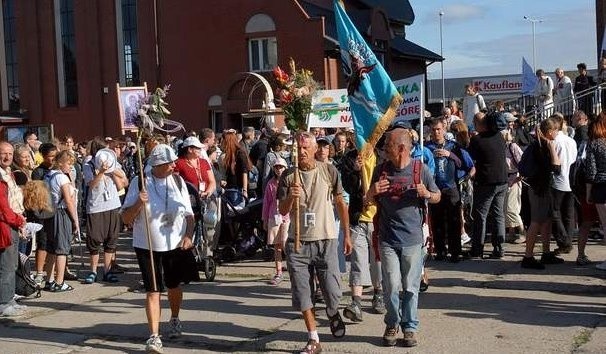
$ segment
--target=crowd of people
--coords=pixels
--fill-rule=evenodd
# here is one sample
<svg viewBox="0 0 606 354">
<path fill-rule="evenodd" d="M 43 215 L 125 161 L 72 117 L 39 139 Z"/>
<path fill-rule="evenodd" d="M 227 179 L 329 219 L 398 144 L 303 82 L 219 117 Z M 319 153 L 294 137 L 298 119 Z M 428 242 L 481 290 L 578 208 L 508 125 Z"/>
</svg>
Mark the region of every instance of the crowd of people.
<svg viewBox="0 0 606 354">
<path fill-rule="evenodd" d="M 34 132 L 25 133 L 21 144 L 0 143 L 0 206 L 3 216 L 0 220 L 0 315 L 17 316 L 27 310 L 15 298 L 15 272 L 20 252 L 34 258 L 33 280 L 49 292 L 72 291 L 69 281 L 79 280 L 67 265 L 72 243 L 84 241 L 89 257 L 89 268 L 81 283 L 118 282 L 124 269 L 115 260 L 119 232 L 130 231 L 146 294 L 146 312 L 150 333 L 146 349 L 160 353 L 160 292 L 167 288 L 171 311 L 168 338 L 178 338 L 183 330 L 178 314 L 183 297 L 181 284 L 199 280 L 196 267 L 190 262 L 195 220 L 187 186 L 192 186 L 200 199 L 222 199 L 239 208 L 254 199 L 263 200 L 263 227 L 274 250 L 275 274 L 267 283 L 278 286 L 284 279 L 284 262 L 290 275 L 293 307 L 302 312 L 309 338 L 302 352 L 315 353 L 322 351 L 313 310 L 317 301 L 324 301 L 332 335 L 342 337 L 347 329 L 338 308 L 342 297 L 340 277 L 349 271 L 350 300 L 341 313 L 352 322 L 363 322 L 362 298 L 364 287 L 372 286 L 372 311 L 385 316 L 384 346 L 395 346 L 400 329 L 405 347 L 417 346 L 419 292 L 427 289 L 428 283 L 424 262 L 428 255 L 439 261 L 459 262 L 468 259 L 503 258 L 507 243 L 527 243 L 520 267 L 541 270 L 547 265 L 565 262 L 559 255 L 573 252 L 573 241 L 578 227 L 577 265 L 592 264 L 585 251 L 588 238 L 595 226 L 606 225 L 606 113 L 592 118 L 579 109 L 568 115 L 556 112 L 531 129 L 517 112 L 506 112 L 501 101 L 490 108 L 470 85 L 461 111 L 455 100 L 439 116 L 427 120 L 422 133 L 403 120 L 392 124 L 376 148 L 378 160 L 371 178 L 364 178 L 362 172 L 365 156 L 355 148 L 353 130 L 314 128 L 296 135 L 287 130 L 243 128 L 242 134 L 233 129 L 217 133 L 210 129 L 189 132 L 182 137 L 148 136 L 140 148 L 127 137 L 97 138 L 76 145 L 72 137 L 40 144 Z M 534 245 L 540 234 L 543 248 L 539 259 L 534 257 Z M 26 231 L 31 222 L 45 225 L 35 233 Z M 298 168 L 294 168 L 292 145 L 296 138 Z M 299 224 L 300 243 L 295 243 L 295 224 Z M 492 248 L 485 254 L 484 243 L 490 240 Z M 551 238 L 556 240 L 557 248 L 551 251 Z M 595 266 L 606 270 L 605 261 Z M 138 150 L 144 155 L 139 163 Z"/>
</svg>

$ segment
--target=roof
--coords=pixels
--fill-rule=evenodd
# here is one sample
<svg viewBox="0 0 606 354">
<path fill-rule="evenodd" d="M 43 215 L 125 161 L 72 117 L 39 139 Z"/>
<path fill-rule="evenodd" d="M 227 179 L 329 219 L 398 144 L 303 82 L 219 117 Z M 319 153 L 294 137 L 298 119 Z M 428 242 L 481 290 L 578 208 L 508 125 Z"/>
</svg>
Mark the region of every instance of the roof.
<svg viewBox="0 0 606 354">
<path fill-rule="evenodd" d="M 364 3 L 373 8 L 379 8 L 383 9 L 390 19 L 400 22 L 406 25 L 411 25 L 414 21 L 415 17 L 414 12 L 410 3 L 408 0 L 361 0 L 362 3 Z"/>
<path fill-rule="evenodd" d="M 418 59 L 423 59 L 429 61 L 439 61 L 443 60 L 441 56 L 412 42 L 400 37 L 397 37 L 390 40 L 391 48 L 396 56 Z M 301 5 L 310 17 L 325 17 L 325 38 L 330 42 L 338 46 L 338 38 L 334 13 L 332 7 L 328 8 L 315 4 L 309 1 L 300 1 Z M 360 33 L 365 36 L 370 25 L 371 9 L 357 9 L 351 8 L 347 10 L 348 15 Z M 380 3 L 384 2 L 388 4 L 394 3 L 395 1 L 363 0 L 369 3 Z M 404 1 L 409 8 L 410 6 L 409 1 Z M 386 11 L 389 7 L 383 7 Z M 414 20 L 414 13 L 412 17 Z"/>
<path fill-rule="evenodd" d="M 444 60 L 440 55 L 429 50 L 401 37 L 396 37 L 391 40 L 391 47 L 395 55 L 403 57 L 415 58 L 416 59 L 420 58 L 425 59 L 431 61 L 442 61 Z"/>
</svg>

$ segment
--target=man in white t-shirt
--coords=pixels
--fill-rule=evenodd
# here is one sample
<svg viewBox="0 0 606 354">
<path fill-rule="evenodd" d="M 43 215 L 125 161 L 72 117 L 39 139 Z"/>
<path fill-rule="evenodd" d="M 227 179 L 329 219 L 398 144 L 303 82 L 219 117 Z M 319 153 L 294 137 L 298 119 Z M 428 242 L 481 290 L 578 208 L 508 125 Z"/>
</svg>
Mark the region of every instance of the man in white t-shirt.
<svg viewBox="0 0 606 354">
<path fill-rule="evenodd" d="M 553 112 L 553 93 L 554 87 L 553 80 L 545 73 L 543 69 L 536 70 L 536 73 L 538 80 L 534 89 L 534 94 L 537 99 L 539 112 L 542 114 L 548 115 Z"/>
<path fill-rule="evenodd" d="M 553 234 L 559 248 L 553 251 L 557 254 L 569 253 L 572 249 L 572 235 L 575 226 L 574 209 L 574 196 L 570 185 L 569 174 L 571 165 L 576 161 L 577 153 L 577 146 L 576 142 L 562 131 L 564 126 L 564 118 L 560 113 L 556 113 L 552 117 L 559 125 L 559 131 L 554 139 L 556 152 L 561 163 L 561 173 L 553 175 L 552 192 L 552 202 Z"/>
<path fill-rule="evenodd" d="M 171 312 L 168 337 L 172 339 L 180 337 L 182 333 L 182 325 L 178 317 L 183 295 L 181 284 L 199 280 L 193 254 L 189 251 L 193 246 L 194 217 L 186 185 L 181 177 L 173 174 L 177 157 L 171 147 L 165 144 L 159 144 L 151 151 L 148 161 L 152 169 L 145 179 L 145 188 L 141 192 L 139 177 L 133 179 L 122 208 L 122 219 L 127 224 L 133 224 L 133 243 L 146 290 L 146 314 L 151 335 L 146 344 L 146 352 L 162 353 L 162 342 L 159 336 L 160 306 L 161 293 L 166 284 Z M 152 254 L 155 273 L 155 281 L 152 273 Z M 152 243 L 148 244 L 147 229 Z"/>
<path fill-rule="evenodd" d="M 486 109 L 486 104 L 482 96 L 477 92 L 476 88 L 472 85 L 468 84 L 469 85 L 465 85 L 465 96 L 463 100 L 463 117 L 467 126 L 468 126 L 470 131 L 474 130 L 473 120 L 476 113 Z"/>
</svg>

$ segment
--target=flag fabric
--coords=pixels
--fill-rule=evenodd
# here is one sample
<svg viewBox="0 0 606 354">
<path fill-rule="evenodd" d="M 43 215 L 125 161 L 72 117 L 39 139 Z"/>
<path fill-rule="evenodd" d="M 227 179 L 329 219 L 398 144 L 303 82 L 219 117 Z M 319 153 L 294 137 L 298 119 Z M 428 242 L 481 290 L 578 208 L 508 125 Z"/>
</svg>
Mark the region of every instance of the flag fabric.
<svg viewBox="0 0 606 354">
<path fill-rule="evenodd" d="M 372 153 L 377 142 L 394 118 L 397 110 L 403 100 L 385 70 L 363 38 L 357 30 L 343 8 L 341 1 L 334 0 L 334 9 L 343 69 L 348 79 L 348 95 L 354 126 L 356 138 L 356 145 L 363 157 L 368 157 Z"/>
<path fill-rule="evenodd" d="M 402 98 L 385 70 L 356 28 L 346 13 L 341 0 L 334 0 L 334 9 L 340 50 L 343 70 L 348 80 L 347 88 L 351 114 L 354 125 L 357 149 L 362 158 L 363 164 L 361 171 L 362 186 L 364 193 L 369 189 L 372 176 L 376 163 L 375 145 L 394 119 L 398 108 L 402 102 Z M 376 211 L 376 206 L 370 206 L 364 208 L 359 221 L 372 222 Z"/>
<path fill-rule="evenodd" d="M 522 95 L 528 95 L 533 93 L 538 79 L 533 71 L 532 67 L 529 64 L 523 56 L 522 61 Z"/>
</svg>

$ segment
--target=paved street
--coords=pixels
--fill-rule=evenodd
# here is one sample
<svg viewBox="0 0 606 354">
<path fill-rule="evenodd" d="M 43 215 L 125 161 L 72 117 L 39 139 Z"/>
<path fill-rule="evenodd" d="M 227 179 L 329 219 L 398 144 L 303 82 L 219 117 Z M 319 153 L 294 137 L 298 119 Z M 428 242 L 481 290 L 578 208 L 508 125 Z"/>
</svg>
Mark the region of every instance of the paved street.
<svg viewBox="0 0 606 354">
<path fill-rule="evenodd" d="M 408 352 L 423 353 L 606 353 L 606 273 L 592 267 L 575 266 L 576 251 L 565 256 L 566 264 L 548 266 L 546 271 L 521 270 L 519 262 L 523 249 L 523 245 L 508 245 L 506 257 L 502 260 L 464 261 L 458 264 L 430 262 L 431 285 L 428 292 L 421 294 L 419 304 L 421 321 L 420 346 Z M 164 340 L 165 353 L 260 352 L 289 353 L 301 348 L 307 340 L 303 320 L 290 307 L 289 281 L 285 281 L 276 288 L 266 284 L 272 273 L 272 263 L 256 261 L 245 261 L 219 266 L 216 282 L 190 284 L 185 289 L 185 299 L 181 316 L 184 326 L 184 336 L 176 341 Z M 23 301 L 30 307 L 27 316 L 13 320 L 0 320 L 0 353 L 141 353 L 148 334 L 143 307 L 144 294 L 132 291 L 138 283 L 137 266 L 132 253 L 123 251 L 119 255 L 120 263 L 134 270 L 122 276 L 120 283 L 87 285 L 71 282 L 75 290 L 68 293 L 56 294 L 44 292 L 42 298 Z M 406 353 L 403 347 L 387 348 L 381 347 L 381 338 L 384 328 L 382 316 L 365 312 L 363 323 L 348 323 L 346 336 L 339 340 L 331 337 L 325 313 L 320 305 L 319 330 L 324 352 L 343 353 Z M 590 241 L 587 254 L 594 261 L 606 260 L 606 246 Z M 121 248 L 128 251 L 128 238 L 122 237 Z M 76 256 L 71 268 L 80 269 L 80 259 Z M 165 309 L 162 319 L 168 321 L 169 312 Z M 369 295 L 363 305 L 370 309 Z"/>
</svg>

